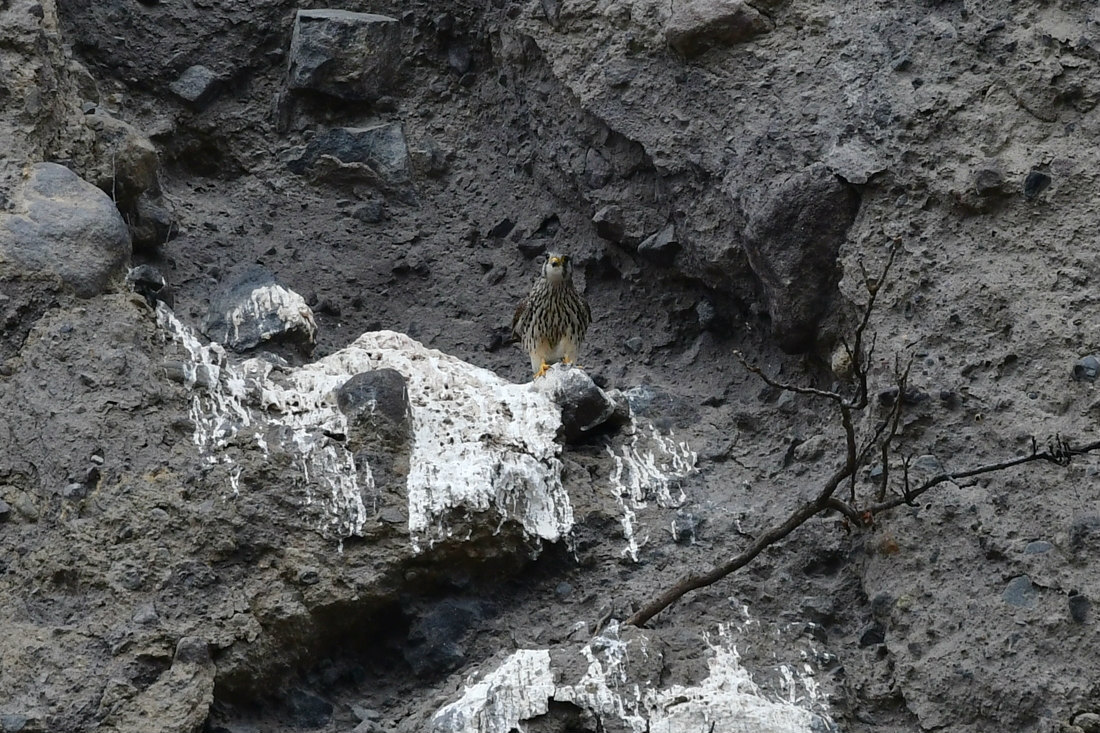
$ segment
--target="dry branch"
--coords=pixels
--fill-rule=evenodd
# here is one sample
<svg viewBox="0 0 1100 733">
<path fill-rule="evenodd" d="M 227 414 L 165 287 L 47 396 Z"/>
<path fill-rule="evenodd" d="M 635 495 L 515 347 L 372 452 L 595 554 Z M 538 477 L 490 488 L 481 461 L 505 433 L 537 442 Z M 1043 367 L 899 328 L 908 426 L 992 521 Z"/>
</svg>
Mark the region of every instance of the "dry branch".
<svg viewBox="0 0 1100 733">
<path fill-rule="evenodd" d="M 852 346 L 843 344 L 851 361 L 855 385 L 854 393 L 847 397 L 840 392 L 790 384 L 776 380 L 735 352 L 742 364 L 768 385 L 784 391 L 828 400 L 837 406 L 845 436 L 845 460 L 813 498 L 794 509 L 783 522 L 766 531 L 736 556 L 704 573 L 685 577 L 633 614 L 625 623 L 640 627 L 687 593 L 712 584 L 752 562 L 763 550 L 783 539 L 811 518 L 827 511 L 837 511 L 856 527 L 872 522 L 876 514 L 908 503 L 937 486 L 1040 461 L 1066 466 L 1072 457 L 1100 450 L 1100 441 L 1074 447 L 1058 436 L 1050 440 L 1046 449 L 1040 451 L 1034 439 L 1029 455 L 955 472 L 944 472 L 930 478 L 914 488 L 910 486 L 909 459 L 904 457 L 901 464 L 903 488 L 900 495 L 886 499 L 890 475 L 890 451 L 898 437 L 910 366 L 895 362 L 894 379 L 898 392 L 889 414 L 875 426 L 867 440 L 861 444 L 852 417 L 853 412 L 865 409 L 868 404 L 868 373 L 875 342 L 873 333 L 868 347 L 864 348 L 864 337 L 877 296 L 893 263 L 899 243 L 895 241 L 880 276 L 872 279 L 860 265 L 868 298 L 854 333 Z M 862 507 L 857 505 L 856 480 L 859 472 L 877 454 L 881 462 L 882 473 L 874 504 Z M 847 503 L 833 495 L 847 481 L 850 486 L 850 497 Z"/>
</svg>

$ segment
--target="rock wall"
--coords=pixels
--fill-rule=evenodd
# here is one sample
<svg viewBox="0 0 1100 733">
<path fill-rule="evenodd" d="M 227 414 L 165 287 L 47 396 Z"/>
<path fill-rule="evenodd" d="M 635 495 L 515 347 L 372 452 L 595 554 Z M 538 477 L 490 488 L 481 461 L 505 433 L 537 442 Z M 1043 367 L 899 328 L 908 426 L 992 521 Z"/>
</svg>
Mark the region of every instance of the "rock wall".
<svg viewBox="0 0 1100 733">
<path fill-rule="evenodd" d="M 613 629 L 676 579 L 735 555 L 818 489 L 845 450 L 837 417 L 812 398 L 770 389 L 740 365 L 735 351 L 783 381 L 843 388 L 844 369 L 829 366 L 865 298 L 863 272 L 877 272 L 895 242 L 899 253 L 873 316 L 872 396 L 886 391 L 897 360 L 914 364 L 896 460 L 911 457 L 913 478 L 1018 456 L 1057 433 L 1084 444 L 1096 417 L 1087 357 L 1100 349 L 1090 289 L 1100 272 L 1089 245 L 1095 225 L 1098 12 L 1092 3 L 740 0 L 349 3 L 305 8 L 284 0 L 192 4 L 10 0 L 0 6 L 0 622 L 0 731 L 162 731 L 689 730 L 700 724 L 856 731 L 1097 729 L 1095 458 L 950 483 L 857 529 L 820 516 L 732 577 L 687 596 L 641 631 Z M 559 368 L 531 387 L 526 357 L 507 341 L 511 316 L 548 250 L 569 251 L 595 317 L 578 372 Z M 875 430 L 892 399 L 888 393 L 856 416 L 858 429 Z M 875 466 L 854 487 L 871 495 Z"/>
</svg>

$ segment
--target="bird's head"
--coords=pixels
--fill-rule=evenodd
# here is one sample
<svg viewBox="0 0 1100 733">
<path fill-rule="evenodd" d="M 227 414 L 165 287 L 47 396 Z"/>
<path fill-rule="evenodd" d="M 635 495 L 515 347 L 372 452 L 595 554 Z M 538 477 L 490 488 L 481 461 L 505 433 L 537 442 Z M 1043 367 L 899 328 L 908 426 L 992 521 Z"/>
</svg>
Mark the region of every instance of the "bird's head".
<svg viewBox="0 0 1100 733">
<path fill-rule="evenodd" d="M 563 281 L 571 278 L 572 265 L 569 256 L 557 253 L 550 252 L 543 266 L 542 274 L 544 278 L 552 284 L 557 284 Z"/>
</svg>

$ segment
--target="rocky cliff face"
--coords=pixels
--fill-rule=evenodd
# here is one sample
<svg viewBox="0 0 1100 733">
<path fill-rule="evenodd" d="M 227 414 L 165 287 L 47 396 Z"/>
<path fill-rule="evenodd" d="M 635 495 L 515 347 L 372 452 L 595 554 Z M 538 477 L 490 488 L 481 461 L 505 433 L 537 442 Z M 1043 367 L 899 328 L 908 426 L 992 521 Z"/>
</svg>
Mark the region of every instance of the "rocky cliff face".
<svg viewBox="0 0 1100 733">
<path fill-rule="evenodd" d="M 784 381 L 827 389 L 845 385 L 837 354 L 865 297 L 861 279 L 900 247 L 869 327 L 876 336 L 871 385 L 887 390 L 896 359 L 912 360 L 910 399 L 891 460 L 911 457 L 913 478 L 1018 456 L 1056 433 L 1083 443 L 1095 432 L 1094 382 L 1100 333 L 1089 313 L 1100 262 L 1090 251 L 1096 216 L 1100 14 L 1089 2 L 837 2 L 709 0 L 294 4 L 281 0 L 209 3 L 0 1 L 0 620 L 0 731 L 738 731 L 1100 730 L 1095 600 L 1100 536 L 1094 457 L 946 484 L 860 528 L 819 516 L 731 577 L 686 597 L 641 630 L 620 623 L 676 579 L 734 556 L 819 488 L 845 454 L 840 422 L 825 402 L 767 387 L 736 360 L 735 351 Z M 558 368 L 532 385 L 526 356 L 506 342 L 512 311 L 550 249 L 570 252 L 595 318 L 579 371 Z M 856 417 L 869 430 L 889 411 L 889 393 Z M 872 464 L 855 491 L 874 494 Z"/>
</svg>

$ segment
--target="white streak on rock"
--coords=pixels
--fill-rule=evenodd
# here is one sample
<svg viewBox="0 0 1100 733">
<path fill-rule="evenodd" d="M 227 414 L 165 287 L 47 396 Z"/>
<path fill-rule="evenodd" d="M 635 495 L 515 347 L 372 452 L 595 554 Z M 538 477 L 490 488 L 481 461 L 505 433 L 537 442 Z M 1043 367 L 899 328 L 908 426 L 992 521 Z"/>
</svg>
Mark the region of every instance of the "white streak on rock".
<svg viewBox="0 0 1100 733">
<path fill-rule="evenodd" d="M 554 441 L 560 424 L 560 411 L 550 400 L 527 385 L 511 384 L 489 371 L 425 347 L 405 335 L 388 331 L 366 333 L 342 350 L 302 367 L 282 370 L 258 358 L 233 365 L 220 345 L 203 343 L 162 304 L 157 307 L 159 324 L 190 354 L 191 364 L 185 366 L 185 386 L 193 390 L 191 417 L 195 424 L 194 439 L 212 462 L 227 461 L 224 451 L 231 444 L 251 439 L 266 455 L 271 448 L 291 453 L 301 472 L 308 503 L 318 498 L 329 512 L 328 529 L 342 537 L 361 533 L 368 517 L 362 494 L 375 492 L 369 466 L 358 467 L 344 444 L 327 436 L 348 434 L 347 420 L 337 407 L 334 392 L 355 374 L 382 368 L 396 369 L 406 378 L 413 428 L 413 441 L 408 480 L 409 528 L 415 547 L 453 535 L 447 520 L 450 513 L 488 513 L 497 526 L 512 518 L 530 535 L 551 542 L 566 537 L 573 524 L 572 506 L 561 482 L 560 445 Z"/>
<path fill-rule="evenodd" d="M 766 699 L 749 674 L 740 664 L 740 658 L 730 638 L 728 626 L 719 626 L 718 642 L 711 645 L 712 655 L 708 661 L 709 675 L 696 686 L 675 685 L 665 690 L 647 692 L 645 706 L 650 712 L 650 733 L 682 733 L 686 731 L 721 730 L 730 733 L 804 733 L 812 730 L 814 716 L 807 710 L 790 703 L 777 702 Z"/>
<path fill-rule="evenodd" d="M 371 368 L 394 368 L 406 378 L 413 423 L 414 441 L 407 486 L 409 501 L 409 529 L 414 538 L 433 542 L 451 534 L 443 520 L 454 508 L 472 512 L 494 511 L 503 519 L 514 516 L 530 535 L 552 542 L 565 537 L 573 525 L 572 505 L 561 483 L 560 445 L 554 439 L 560 424 L 560 411 L 550 400 L 527 385 L 512 384 L 492 373 L 435 350 L 428 349 L 403 334 L 384 331 L 361 335 L 352 345 L 321 361 L 352 365 L 360 372 L 364 362 Z"/>
<path fill-rule="evenodd" d="M 627 642 L 620 639 L 618 626 L 614 623 L 579 651 L 589 662 L 584 674 L 575 683 L 559 682 L 564 673 L 554 667 L 548 650 L 518 650 L 476 684 L 468 686 L 460 699 L 441 708 L 432 719 L 432 733 L 502 733 L 523 729 L 523 723 L 548 712 L 548 699 L 572 703 L 593 715 L 598 721 L 620 721 L 610 728 L 624 727 L 635 733 L 808 733 L 813 730 L 816 716 L 799 705 L 767 699 L 742 666 L 727 626 L 719 626 L 717 643 L 709 643 L 708 676 L 697 685 L 674 685 L 661 690 L 653 679 L 633 679 L 630 674 L 630 655 L 648 655 L 644 637 Z"/>
<path fill-rule="evenodd" d="M 433 732 L 445 733 L 508 733 L 519 728 L 519 722 L 547 713 L 549 699 L 554 695 L 554 683 L 549 652 L 545 650 L 518 650 L 479 682 L 467 687 L 462 697 L 439 710 L 433 717 Z"/>
<path fill-rule="evenodd" d="M 651 423 L 642 428 L 635 423 L 628 431 L 630 438 L 626 444 L 613 448 L 609 445 L 606 450 L 614 465 L 609 478 L 609 486 L 622 510 L 620 521 L 627 544 L 621 554 L 637 562 L 640 545 L 635 530 L 636 510 L 645 508 L 647 501 L 652 500 L 662 507 L 679 507 L 686 498 L 677 481 L 695 470 L 697 455 L 686 442 L 675 441 L 672 436 L 663 436 Z M 677 497 L 672 495 L 673 486 L 677 487 Z"/>
<path fill-rule="evenodd" d="M 232 444 L 254 443 L 266 457 L 269 451 L 268 435 L 278 441 L 277 447 L 293 456 L 301 471 L 307 503 L 312 503 L 315 486 L 324 489 L 319 493 L 328 517 L 322 529 L 341 538 L 361 533 L 367 518 L 357 471 L 352 455 L 341 444 L 328 438 L 325 433 L 340 434 L 346 432 L 346 421 L 331 397 L 331 391 L 348 378 L 315 379 L 304 367 L 298 380 L 276 380 L 272 375 L 273 365 L 260 359 L 250 359 L 234 365 L 220 344 L 200 342 L 194 331 L 180 322 L 169 308 L 160 303 L 157 309 L 158 325 L 187 351 L 192 363 L 184 365 L 185 375 L 184 386 L 193 392 L 189 415 L 195 426 L 193 438 L 211 464 L 233 462 L 226 449 Z M 239 488 L 240 467 L 232 467 L 230 483 L 235 495 Z"/>
<path fill-rule="evenodd" d="M 272 284 L 253 289 L 245 302 L 226 313 L 227 342 L 247 348 L 279 334 L 294 332 L 304 334 L 306 342 L 313 344 L 317 329 L 313 313 L 301 295 L 278 284 Z M 260 327 L 258 333 L 249 334 L 253 339 L 242 340 L 240 330 L 244 323 Z"/>
</svg>

